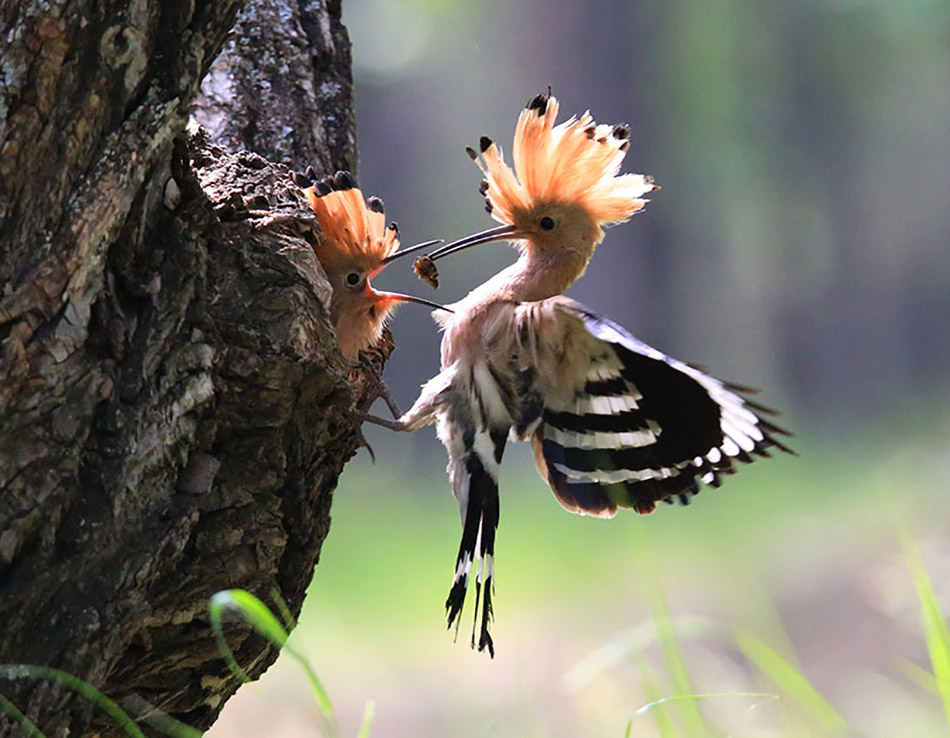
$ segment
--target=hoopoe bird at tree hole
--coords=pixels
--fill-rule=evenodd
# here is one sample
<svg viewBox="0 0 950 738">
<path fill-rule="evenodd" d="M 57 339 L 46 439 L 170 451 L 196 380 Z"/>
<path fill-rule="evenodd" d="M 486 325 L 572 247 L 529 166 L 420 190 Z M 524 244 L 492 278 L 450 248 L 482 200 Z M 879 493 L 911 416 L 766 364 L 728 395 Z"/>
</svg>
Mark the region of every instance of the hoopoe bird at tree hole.
<svg viewBox="0 0 950 738">
<path fill-rule="evenodd" d="M 341 352 L 346 358 L 355 361 L 361 351 L 371 348 L 379 343 L 388 319 L 395 307 L 401 302 L 414 302 L 440 310 L 446 309 L 437 303 L 409 295 L 375 290 L 370 281 L 393 260 L 440 243 L 441 239 L 427 241 L 399 251 L 398 225 L 394 222 L 386 226 L 384 204 L 380 197 L 372 196 L 366 200 L 350 172 L 341 171 L 332 176 L 320 179 L 303 189 L 325 237 L 313 248 L 332 286 L 330 315 Z M 378 390 L 397 417 L 398 411 L 380 377 L 374 377 L 378 383 Z M 308 169 L 305 179 L 312 180 L 312 169 Z"/>
<path fill-rule="evenodd" d="M 396 430 L 413 430 L 434 421 L 448 453 L 451 482 L 460 506 L 463 531 L 446 608 L 449 626 L 459 618 L 472 575 L 476 582 L 475 624 L 479 631 L 477 646 L 495 655 L 491 634 L 495 534 L 499 519 L 498 472 L 507 440 L 531 440 L 539 472 L 565 509 L 581 514 L 612 518 L 619 506 L 650 514 L 658 501 L 686 503 L 701 482 L 717 487 L 736 461 L 751 462 L 754 455 L 767 456 L 770 446 L 789 451 L 775 436 L 788 433 L 762 417 L 772 411 L 745 398 L 749 390 L 720 381 L 641 342 L 619 326 L 560 294 L 583 274 L 606 226 L 623 222 L 646 205 L 643 196 L 656 189 L 651 176 L 618 173 L 629 144 L 629 127 L 597 125 L 588 113 L 555 126 L 559 103 L 549 94 L 535 96 L 519 116 L 513 143 L 514 172 L 504 161 L 499 146 L 482 136 L 479 153 L 467 150 L 486 176 L 479 187 L 492 217 L 503 225 L 453 242 L 429 254 L 427 262 L 493 240 L 512 240 L 520 252 L 518 260 L 435 318 L 444 326 L 440 373 L 425 384 L 417 401 L 398 421 L 380 423 Z"/>
</svg>

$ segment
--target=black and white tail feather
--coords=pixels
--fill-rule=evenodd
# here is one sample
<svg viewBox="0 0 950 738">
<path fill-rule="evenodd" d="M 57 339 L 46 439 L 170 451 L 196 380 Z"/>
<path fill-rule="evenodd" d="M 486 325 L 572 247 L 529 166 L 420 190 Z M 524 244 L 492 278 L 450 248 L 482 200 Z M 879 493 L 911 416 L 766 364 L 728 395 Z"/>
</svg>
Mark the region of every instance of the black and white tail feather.
<svg viewBox="0 0 950 738">
<path fill-rule="evenodd" d="M 722 382 L 694 366 L 678 361 L 637 339 L 622 327 L 593 313 L 572 300 L 562 299 L 559 307 L 582 321 L 589 334 L 597 340 L 598 350 L 591 355 L 583 387 L 566 405 L 544 407 L 542 422 L 532 437 L 539 469 L 564 507 L 578 513 L 611 518 L 619 507 L 630 507 L 641 513 L 652 513 L 658 501 L 688 503 L 690 496 L 698 493 L 700 482 L 718 488 L 723 474 L 733 474 L 735 461 L 751 463 L 755 456 L 768 457 L 771 447 L 793 454 L 776 436 L 791 434 L 763 417 L 775 412 L 747 398 L 754 390 Z"/>
<path fill-rule="evenodd" d="M 457 633 L 470 579 L 474 579 L 476 592 L 471 646 L 481 651 L 486 649 L 494 657 L 494 646 L 489 630 L 492 617 L 492 598 L 494 591 L 494 541 L 499 519 L 499 498 L 497 482 L 497 466 L 488 465 L 495 473 L 486 470 L 486 463 L 473 447 L 464 459 L 464 478 L 461 482 L 460 501 L 462 505 L 463 533 L 458 552 L 452 586 L 445 604 L 449 628 L 455 623 Z M 499 459 L 504 446 L 504 438 L 498 454 Z"/>
<path fill-rule="evenodd" d="M 440 424 L 440 436 L 447 440 L 450 453 L 450 475 L 454 492 L 459 501 L 463 528 L 452 585 L 445 605 L 449 627 L 456 626 L 456 635 L 470 580 L 475 580 L 475 607 L 471 646 L 481 651 L 486 649 L 494 657 L 494 646 L 489 630 L 493 614 L 492 601 L 494 590 L 494 546 L 500 511 L 498 480 L 499 469 L 507 440 L 510 419 L 500 387 L 484 365 L 471 370 L 463 385 L 474 402 L 462 404 Z"/>
</svg>

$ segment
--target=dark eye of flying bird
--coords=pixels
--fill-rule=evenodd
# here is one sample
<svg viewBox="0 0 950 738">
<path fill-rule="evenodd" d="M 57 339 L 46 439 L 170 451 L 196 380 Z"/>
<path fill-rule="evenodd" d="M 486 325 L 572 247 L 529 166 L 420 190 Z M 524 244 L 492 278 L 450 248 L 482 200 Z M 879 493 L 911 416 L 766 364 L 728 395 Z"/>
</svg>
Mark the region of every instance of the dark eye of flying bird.
<svg viewBox="0 0 950 738">
<path fill-rule="evenodd" d="M 360 275 L 355 272 L 350 272 L 346 277 L 347 285 L 352 286 L 357 286 L 360 282 Z"/>
<path fill-rule="evenodd" d="M 556 222 L 550 216 L 546 216 L 541 219 L 539 224 L 542 230 L 549 231 L 556 229 Z"/>
</svg>

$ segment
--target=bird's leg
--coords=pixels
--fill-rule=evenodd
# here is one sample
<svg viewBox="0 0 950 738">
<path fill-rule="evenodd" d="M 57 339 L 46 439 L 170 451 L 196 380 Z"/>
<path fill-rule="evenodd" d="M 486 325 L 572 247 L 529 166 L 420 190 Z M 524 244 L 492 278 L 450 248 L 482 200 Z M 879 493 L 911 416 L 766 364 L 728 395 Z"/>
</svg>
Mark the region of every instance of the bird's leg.
<svg viewBox="0 0 950 738">
<path fill-rule="evenodd" d="M 397 419 L 391 420 L 356 410 L 350 410 L 348 413 L 361 423 L 368 422 L 384 427 L 397 432 L 409 430 L 408 427 Z M 361 447 L 365 447 L 369 453 L 373 462 L 375 463 L 375 453 L 363 434 L 361 428 L 357 428 L 357 432 L 359 437 Z"/>
<path fill-rule="evenodd" d="M 408 431 L 409 429 L 406 424 L 397 419 L 391 420 L 370 414 L 357 411 L 351 411 L 354 416 L 363 422 L 367 422 L 384 427 L 390 430 L 398 432 Z"/>
<path fill-rule="evenodd" d="M 399 421 L 401 414 L 392 396 L 379 371 L 371 365 L 365 363 L 361 368 L 368 380 L 370 397 L 374 400 L 380 396 L 384 399 L 395 419 L 391 420 L 353 409 L 350 414 L 361 422 L 368 422 L 385 427 L 394 431 L 404 431 L 409 429 Z M 359 432 L 361 445 L 367 448 L 375 463 L 375 454 L 360 430 Z"/>
<path fill-rule="evenodd" d="M 409 410 L 395 419 L 391 420 L 356 410 L 350 410 L 351 414 L 362 422 L 369 422 L 397 432 L 410 432 L 430 423 L 436 422 L 437 416 L 445 401 L 444 396 L 449 386 L 448 381 L 449 374 L 442 372 L 425 385 L 420 396 Z"/>
<path fill-rule="evenodd" d="M 394 419 L 398 419 L 402 414 L 398 407 L 387 386 L 385 383 L 381 383 L 382 396 L 392 414 Z"/>
<path fill-rule="evenodd" d="M 371 391 L 374 391 L 373 399 L 380 397 L 385 401 L 394 419 L 398 419 L 402 414 L 397 406 L 393 397 L 380 372 L 374 367 L 368 364 L 361 367 L 371 382 Z"/>
</svg>

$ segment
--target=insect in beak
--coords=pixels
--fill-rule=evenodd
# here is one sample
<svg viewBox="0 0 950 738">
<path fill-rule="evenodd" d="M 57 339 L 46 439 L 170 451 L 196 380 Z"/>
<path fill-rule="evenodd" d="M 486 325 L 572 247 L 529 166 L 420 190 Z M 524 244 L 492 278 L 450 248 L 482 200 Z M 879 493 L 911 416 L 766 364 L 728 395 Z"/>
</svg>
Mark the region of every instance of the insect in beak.
<svg viewBox="0 0 950 738">
<path fill-rule="evenodd" d="M 439 275 L 437 267 L 428 255 L 424 255 L 417 258 L 413 264 L 413 268 L 418 277 L 423 280 L 436 290 L 439 286 Z"/>
</svg>

